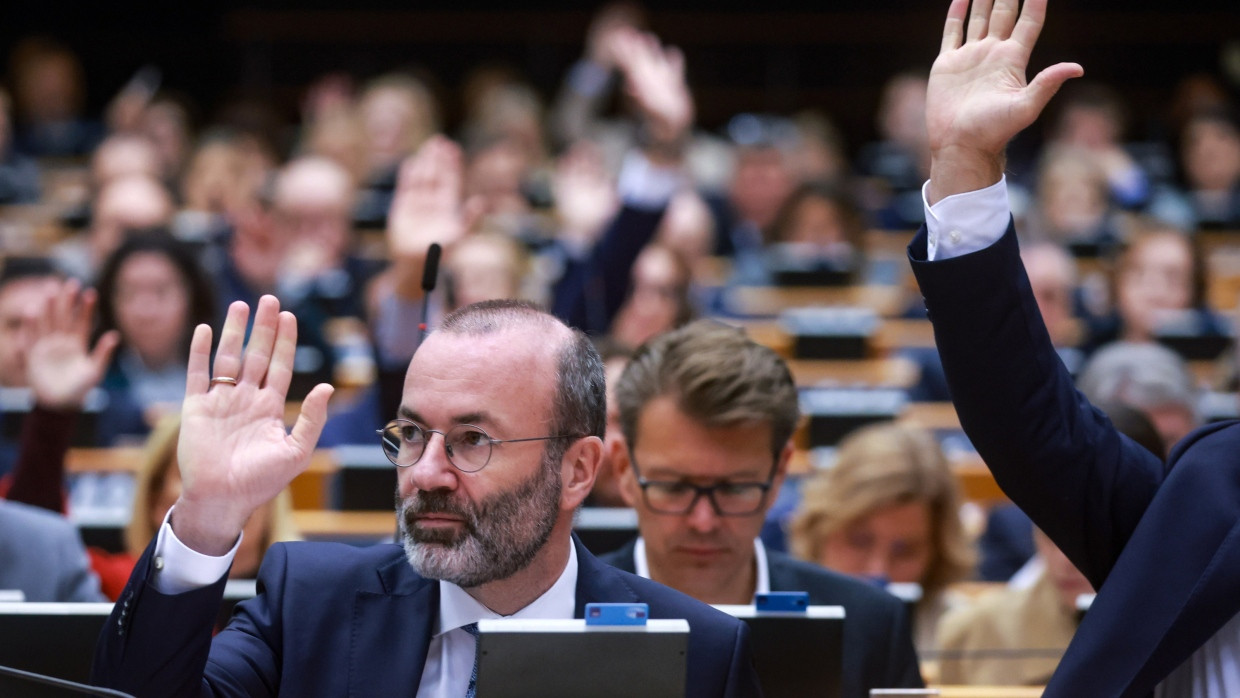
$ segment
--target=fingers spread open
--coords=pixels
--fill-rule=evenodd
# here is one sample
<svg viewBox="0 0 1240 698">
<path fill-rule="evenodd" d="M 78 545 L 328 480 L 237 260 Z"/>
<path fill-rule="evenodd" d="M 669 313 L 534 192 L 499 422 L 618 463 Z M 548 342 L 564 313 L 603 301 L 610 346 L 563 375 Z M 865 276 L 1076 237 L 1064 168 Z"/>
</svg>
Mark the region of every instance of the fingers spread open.
<svg viewBox="0 0 1240 698">
<path fill-rule="evenodd" d="M 1010 37 L 1025 47 L 1027 53 L 1031 52 L 1039 36 L 1044 23 L 1047 0 L 1025 0 L 1022 10 Z"/>
<path fill-rule="evenodd" d="M 266 373 L 266 381 L 264 386 L 275 390 L 282 396 L 286 396 L 292 377 L 296 352 L 297 332 L 296 318 L 290 313 L 286 311 L 279 313 L 270 365 Z"/>
<path fill-rule="evenodd" d="M 94 316 L 94 312 L 98 301 L 98 292 L 94 289 L 89 288 L 82 291 L 81 303 L 78 309 L 78 313 L 74 319 L 74 325 L 71 329 L 75 335 L 84 339 L 89 337 Z"/>
<path fill-rule="evenodd" d="M 279 302 L 274 296 L 265 295 L 260 298 L 238 379 L 259 386 L 268 372 L 276 336 L 279 312 Z"/>
<path fill-rule="evenodd" d="M 941 54 L 959 48 L 962 44 L 965 26 L 964 21 L 970 0 L 952 0 L 945 23 L 941 49 Z"/>
<path fill-rule="evenodd" d="M 974 0 L 968 23 L 967 37 L 969 41 L 976 41 L 987 37 L 991 12 L 992 0 Z"/>
<path fill-rule="evenodd" d="M 230 305 L 220 337 L 212 372 L 212 377 L 225 377 L 236 378 L 240 375 L 241 361 L 241 356 L 249 313 L 249 306 L 239 300 Z"/>
<path fill-rule="evenodd" d="M 321 383 L 315 386 L 303 401 L 300 413 L 290 433 L 291 440 L 307 455 L 312 452 L 318 440 L 327 418 L 327 410 L 328 402 L 335 389 L 330 385 Z"/>
<path fill-rule="evenodd" d="M 97 376 L 102 377 L 114 351 L 119 344 L 120 338 L 119 331 L 113 330 L 106 333 L 100 337 L 90 355 L 91 361 Z"/>
<path fill-rule="evenodd" d="M 199 395 L 204 393 L 208 390 L 210 383 L 210 376 L 209 369 L 212 335 L 212 329 L 207 324 L 200 324 L 195 329 L 192 337 L 187 365 L 187 396 Z"/>
</svg>

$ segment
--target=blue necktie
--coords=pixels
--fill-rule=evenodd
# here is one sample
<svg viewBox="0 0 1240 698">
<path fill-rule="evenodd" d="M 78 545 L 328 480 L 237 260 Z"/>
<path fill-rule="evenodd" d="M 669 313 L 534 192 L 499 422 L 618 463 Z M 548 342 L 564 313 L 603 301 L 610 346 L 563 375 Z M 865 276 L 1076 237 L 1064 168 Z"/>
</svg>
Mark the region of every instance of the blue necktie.
<svg viewBox="0 0 1240 698">
<path fill-rule="evenodd" d="M 461 629 L 473 636 L 475 640 L 475 655 L 470 677 L 466 693 L 464 698 L 475 698 L 479 660 L 479 635 L 478 624 L 474 622 L 461 627 Z"/>
</svg>

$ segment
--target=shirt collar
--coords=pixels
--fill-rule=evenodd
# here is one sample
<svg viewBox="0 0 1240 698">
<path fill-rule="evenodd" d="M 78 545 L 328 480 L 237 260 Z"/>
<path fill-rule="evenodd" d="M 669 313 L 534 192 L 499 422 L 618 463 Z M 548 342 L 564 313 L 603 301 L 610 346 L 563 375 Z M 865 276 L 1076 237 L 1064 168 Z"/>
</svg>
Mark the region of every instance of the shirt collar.
<svg viewBox="0 0 1240 698">
<path fill-rule="evenodd" d="M 529 619 L 572 618 L 575 611 L 575 597 L 578 572 L 578 563 L 575 547 L 570 539 L 568 561 L 561 575 L 549 589 L 528 605 L 507 617 Z M 494 619 L 504 617 L 492 611 L 472 597 L 462 587 L 440 579 L 440 599 L 434 634 L 436 636 L 482 619 Z"/>
<path fill-rule="evenodd" d="M 760 538 L 754 538 L 754 544 L 756 573 L 755 594 L 770 592 L 769 569 L 764 545 Z M 648 563 L 644 538 L 639 536 L 634 547 L 634 568 L 637 575 L 647 579 L 651 579 Z"/>
</svg>

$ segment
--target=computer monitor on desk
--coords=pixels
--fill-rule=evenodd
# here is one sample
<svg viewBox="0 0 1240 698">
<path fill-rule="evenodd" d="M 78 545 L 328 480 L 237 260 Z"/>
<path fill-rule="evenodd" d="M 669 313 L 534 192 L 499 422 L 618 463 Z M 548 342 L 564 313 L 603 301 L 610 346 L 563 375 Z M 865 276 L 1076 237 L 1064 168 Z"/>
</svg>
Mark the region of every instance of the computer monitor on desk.
<svg viewBox="0 0 1240 698">
<path fill-rule="evenodd" d="M 60 603 L 28 602 L 0 603 L 0 665 L 77 682 L 88 682 L 96 642 L 113 606 L 111 603 Z"/>
<path fill-rule="evenodd" d="M 685 692 L 686 657 L 689 626 L 686 620 L 648 620 L 645 625 L 588 626 L 585 620 L 532 620 L 498 619 L 479 621 L 479 644 L 477 698 L 524 696 L 555 698 L 642 696 L 646 698 L 682 698 Z"/>
<path fill-rule="evenodd" d="M 808 696 L 839 698 L 841 690 L 844 608 L 839 606 L 807 606 L 804 611 L 780 612 L 759 611 L 754 605 L 715 605 L 719 609 L 742 620 L 749 626 L 755 665 L 766 698 L 798 698 Z"/>
</svg>

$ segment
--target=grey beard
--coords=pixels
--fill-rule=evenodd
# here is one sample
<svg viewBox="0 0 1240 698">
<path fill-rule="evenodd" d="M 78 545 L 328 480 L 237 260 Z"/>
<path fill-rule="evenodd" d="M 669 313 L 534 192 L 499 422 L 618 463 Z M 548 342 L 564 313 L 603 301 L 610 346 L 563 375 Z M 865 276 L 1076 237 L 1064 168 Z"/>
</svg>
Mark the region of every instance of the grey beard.
<svg viewBox="0 0 1240 698">
<path fill-rule="evenodd" d="M 397 499 L 399 529 L 407 559 L 416 572 L 426 578 L 444 580 L 466 588 L 509 577 L 528 566 L 549 539 L 557 520 L 561 485 L 559 469 L 542 463 L 538 472 L 512 491 L 498 493 L 478 503 L 454 499 L 452 494 L 441 490 L 417 492 L 407 500 Z M 449 513 L 463 518 L 465 525 L 458 530 L 420 529 L 415 527 L 416 516 L 429 513 Z"/>
</svg>

